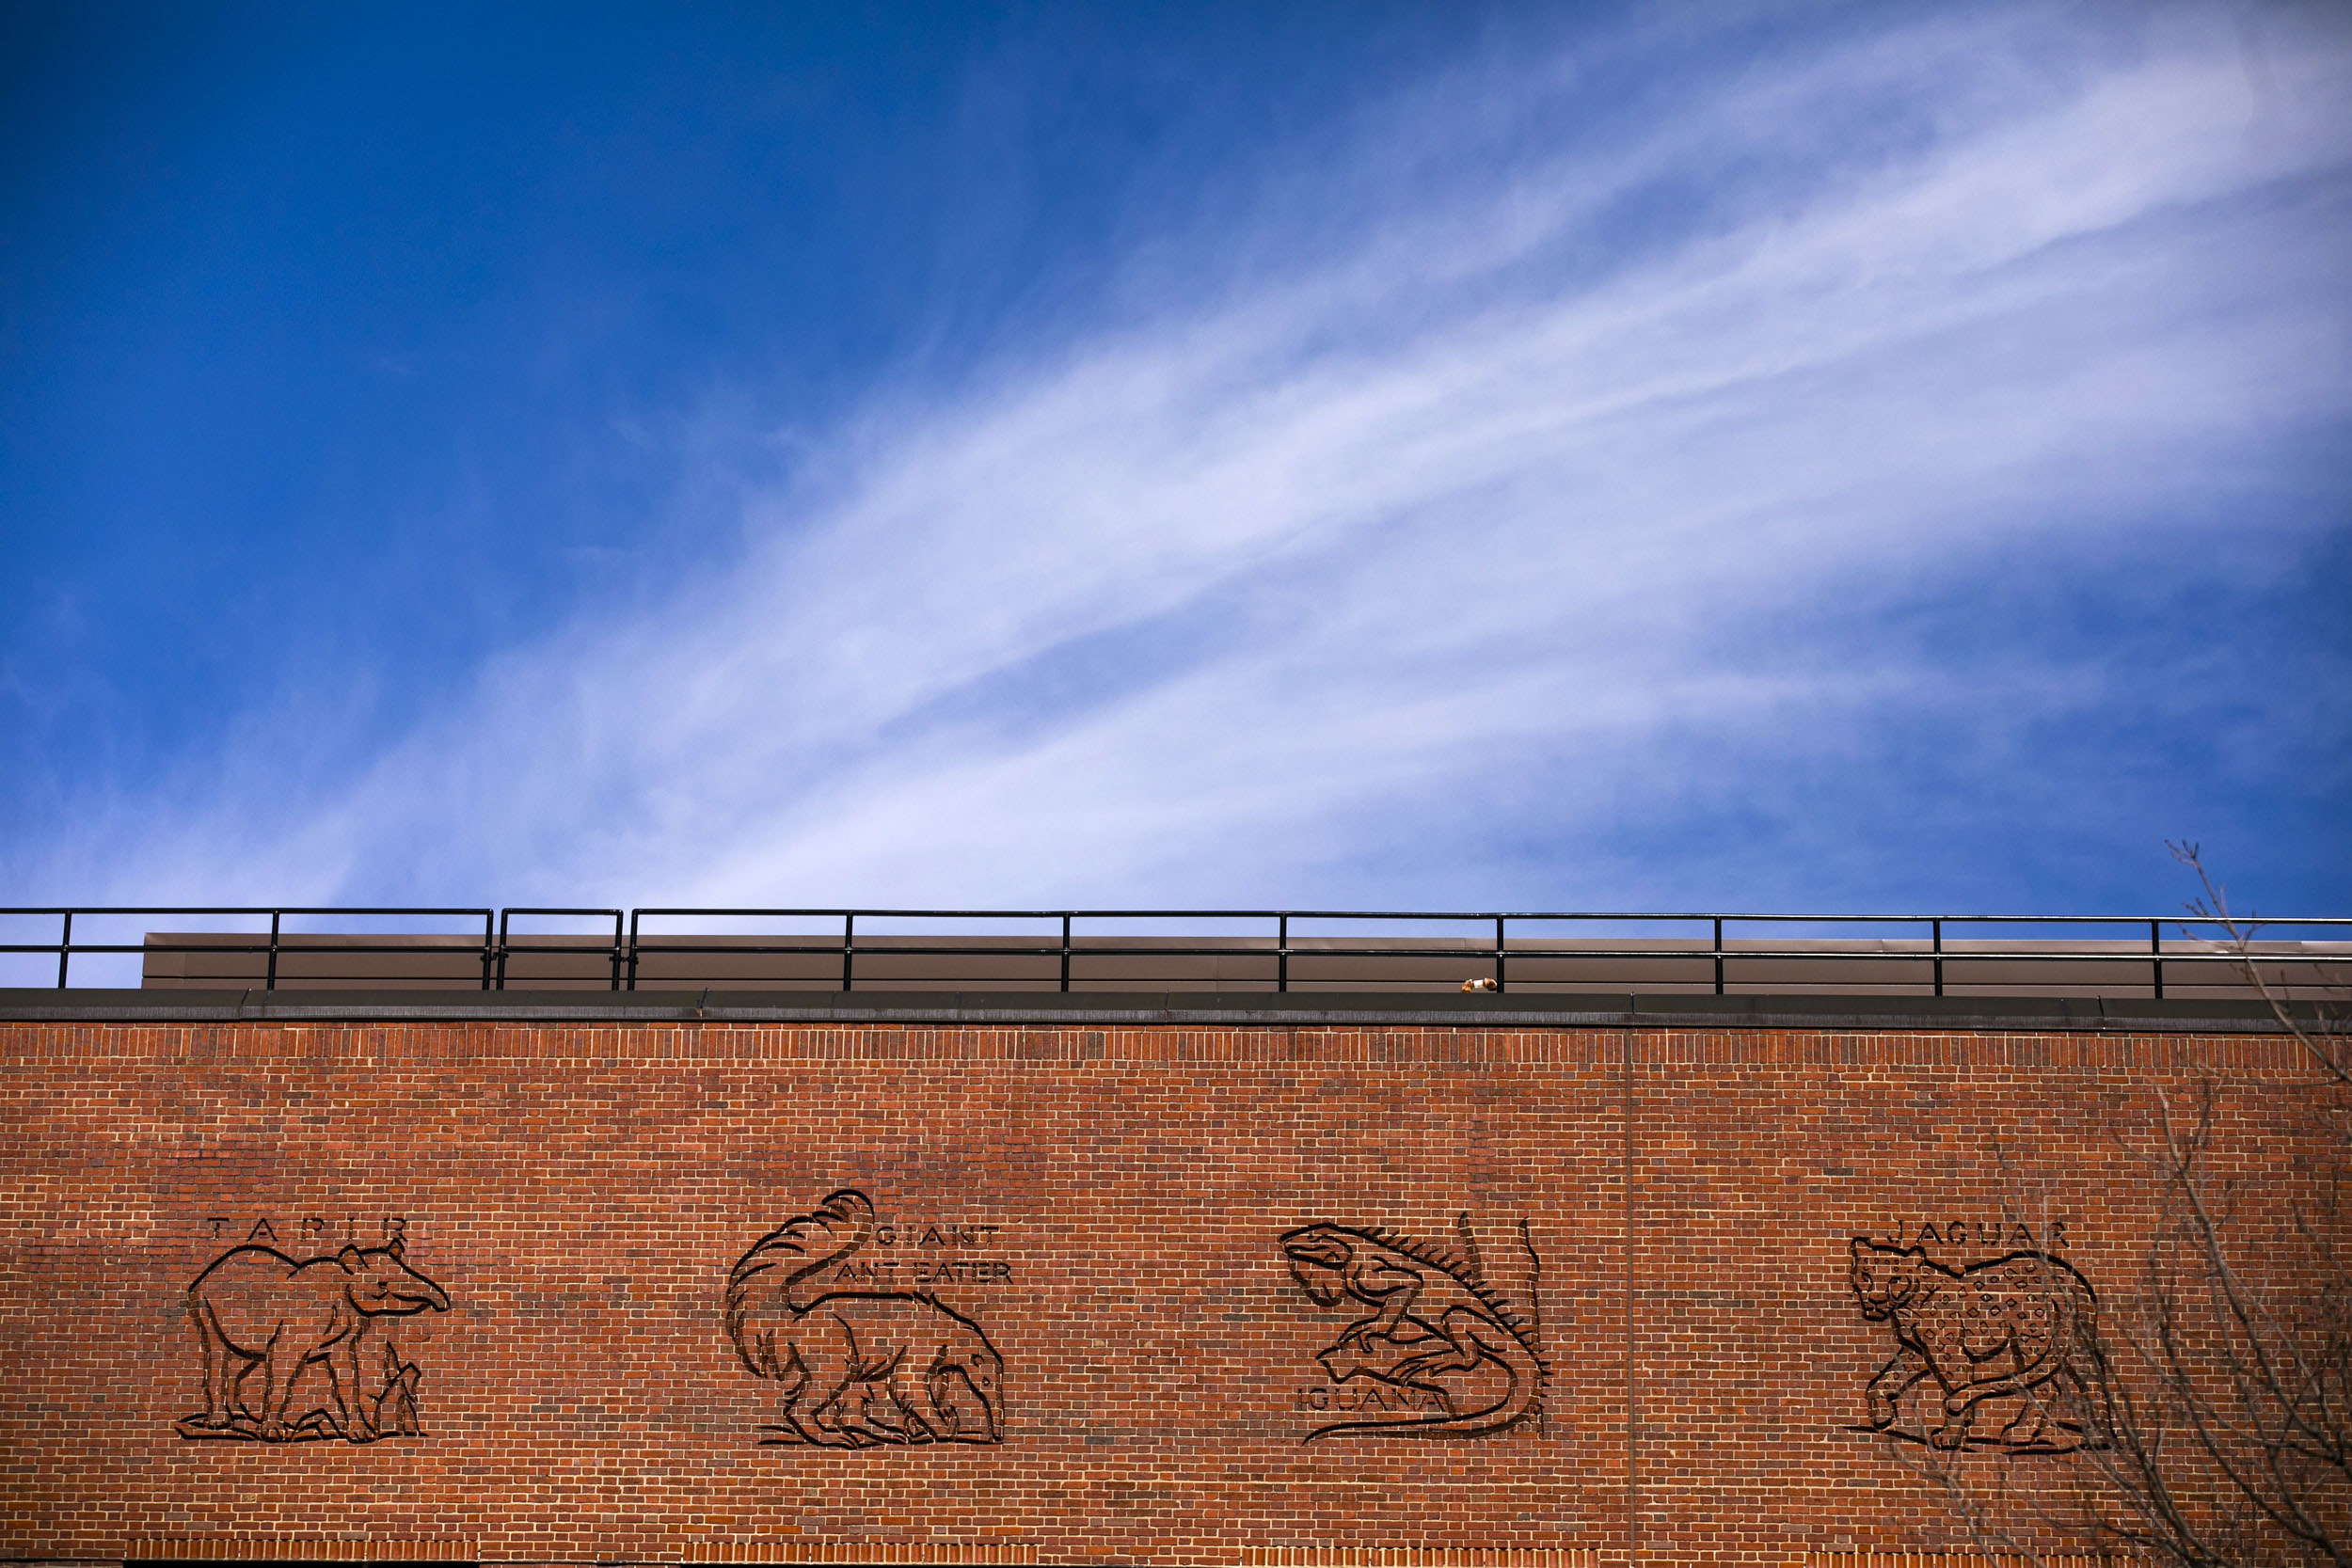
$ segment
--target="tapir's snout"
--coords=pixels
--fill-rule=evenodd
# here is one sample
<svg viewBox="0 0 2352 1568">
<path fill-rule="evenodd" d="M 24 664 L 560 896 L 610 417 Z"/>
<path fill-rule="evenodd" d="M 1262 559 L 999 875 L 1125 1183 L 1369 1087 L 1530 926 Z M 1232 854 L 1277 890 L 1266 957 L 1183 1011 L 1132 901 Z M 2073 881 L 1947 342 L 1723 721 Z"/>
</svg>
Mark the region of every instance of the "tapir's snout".
<svg viewBox="0 0 2352 1568">
<path fill-rule="evenodd" d="M 421 1310 L 428 1306 L 437 1310 L 448 1310 L 451 1303 L 445 1292 L 429 1279 L 405 1267 L 374 1280 L 372 1295 L 378 1305 L 372 1309 L 380 1313 L 405 1314 Z M 362 1303 L 362 1311 L 371 1309 Z"/>
</svg>

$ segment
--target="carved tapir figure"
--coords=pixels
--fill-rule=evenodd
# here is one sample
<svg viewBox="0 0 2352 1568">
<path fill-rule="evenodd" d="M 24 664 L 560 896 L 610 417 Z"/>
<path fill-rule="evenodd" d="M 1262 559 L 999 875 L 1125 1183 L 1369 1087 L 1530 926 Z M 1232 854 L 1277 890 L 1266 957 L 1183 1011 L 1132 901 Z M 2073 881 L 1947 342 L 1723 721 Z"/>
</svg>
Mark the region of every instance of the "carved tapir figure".
<svg viewBox="0 0 2352 1568">
<path fill-rule="evenodd" d="M 313 1360 L 325 1360 L 342 1416 L 341 1430 L 354 1443 L 373 1440 L 376 1425 L 361 1396 L 358 1367 L 358 1344 L 371 1318 L 449 1308 L 449 1299 L 437 1286 L 404 1264 L 404 1245 L 397 1238 L 383 1249 L 352 1247 L 299 1262 L 269 1247 L 249 1244 L 230 1250 L 205 1270 L 189 1288 L 189 1310 L 202 1346 L 207 1410 L 196 1425 L 225 1429 L 237 1416 L 240 1383 L 258 1365 L 265 1370 L 265 1392 L 257 1416 L 262 1438 L 286 1438 L 285 1410 L 301 1369 Z"/>
</svg>

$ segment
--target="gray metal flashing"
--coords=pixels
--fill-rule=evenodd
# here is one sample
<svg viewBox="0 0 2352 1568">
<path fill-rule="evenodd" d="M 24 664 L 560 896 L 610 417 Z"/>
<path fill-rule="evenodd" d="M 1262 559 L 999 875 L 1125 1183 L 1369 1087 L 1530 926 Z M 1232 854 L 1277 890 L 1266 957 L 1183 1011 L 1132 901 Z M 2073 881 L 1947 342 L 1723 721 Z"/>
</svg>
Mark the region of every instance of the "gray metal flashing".
<svg viewBox="0 0 2352 1568">
<path fill-rule="evenodd" d="M 2280 1022 L 2263 1005 L 2214 1000 L 1794 995 L 1377 993 L 1134 993 L 686 991 L 356 991 L 0 989 L 0 1021 L 113 1023 L 216 1022 L 731 1022 L 918 1025 L 1177 1025 L 1201 1027 L 1396 1026 L 1470 1028 L 1760 1028 L 2208 1034 L 2281 1033 Z"/>
</svg>

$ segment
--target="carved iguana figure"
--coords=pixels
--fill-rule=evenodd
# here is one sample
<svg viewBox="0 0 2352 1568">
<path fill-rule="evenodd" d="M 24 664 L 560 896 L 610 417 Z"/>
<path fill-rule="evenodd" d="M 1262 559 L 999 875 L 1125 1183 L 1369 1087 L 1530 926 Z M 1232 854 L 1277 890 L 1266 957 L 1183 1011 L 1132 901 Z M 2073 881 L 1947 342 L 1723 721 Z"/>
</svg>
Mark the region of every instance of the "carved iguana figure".
<svg viewBox="0 0 2352 1568">
<path fill-rule="evenodd" d="M 1344 1331 L 1320 1357 L 1336 1382 L 1365 1374 L 1397 1386 L 1423 1388 L 1441 1396 L 1447 1414 L 1406 1420 L 1347 1421 L 1322 1427 L 1307 1438 L 1375 1433 L 1433 1437 L 1473 1436 L 1505 1430 L 1538 1413 L 1548 1370 L 1534 1324 L 1486 1285 L 1476 1260 L 1380 1227 L 1353 1227 L 1315 1223 L 1280 1238 L 1295 1279 L 1319 1307 L 1353 1302 L 1375 1309 Z M 1489 1359 L 1508 1372 L 1509 1387 L 1501 1399 L 1478 1410 L 1455 1410 L 1442 1389 L 1425 1381 L 1440 1374 L 1471 1370 Z"/>
</svg>

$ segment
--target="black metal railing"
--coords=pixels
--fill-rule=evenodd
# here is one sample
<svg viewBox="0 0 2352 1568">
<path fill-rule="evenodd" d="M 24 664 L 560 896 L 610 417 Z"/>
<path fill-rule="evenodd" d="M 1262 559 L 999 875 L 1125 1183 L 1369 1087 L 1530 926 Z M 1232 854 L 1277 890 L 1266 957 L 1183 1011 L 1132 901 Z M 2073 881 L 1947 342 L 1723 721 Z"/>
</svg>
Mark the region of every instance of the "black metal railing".
<svg viewBox="0 0 2352 1568">
<path fill-rule="evenodd" d="M 478 943 L 460 931 L 334 934 L 335 953 L 415 956 L 421 941 L 478 966 L 482 990 L 506 990 L 513 958 L 568 955 L 599 958 L 609 990 L 636 990 L 647 956 L 810 957 L 837 959 L 839 990 L 855 990 L 861 956 L 1057 959 L 1057 990 L 1071 990 L 1074 965 L 1090 958 L 1271 958 L 1275 991 L 1290 991 L 1294 958 L 1356 960 L 1449 958 L 1487 965 L 1494 991 L 1509 990 L 1511 960 L 1708 961 L 1715 994 L 1727 993 L 1727 966 L 1770 961 L 1927 967 L 1932 995 L 1945 995 L 1950 967 L 2016 959 L 2060 966 L 2147 962 L 2147 993 L 2164 998 L 2167 969 L 2192 974 L 2256 960 L 2272 974 L 2343 984 L 2352 945 L 2317 953 L 2270 942 L 2249 956 L 2217 922 L 2183 917 L 1180 910 L 941 910 L 806 908 L 513 908 L 116 906 L 0 908 L 0 920 L 58 919 L 57 941 L 0 942 L 0 955 L 55 955 L 57 989 L 67 989 L 75 956 L 180 953 L 262 956 L 262 990 L 279 989 L 281 957 L 292 951 L 314 959 L 322 950 L 286 924 L 333 919 L 481 922 Z M 267 921 L 267 930 L 204 932 L 198 943 L 75 940 L 75 921 L 167 916 Z M 1259 925 L 1263 935 L 1184 941 L 1158 937 L 1144 950 L 1082 926 L 1208 923 Z M 1295 926 L 1433 925 L 1476 931 L 1474 939 L 1346 938 L 1343 947 L 1295 933 Z M 1708 940 L 1664 938 L 1614 945 L 1532 946 L 1565 929 L 1703 927 Z M 1912 945 L 1885 948 L 1836 940 L 1804 947 L 1740 932 L 1832 927 L 1901 933 Z M 709 922 L 839 922 L 839 935 L 711 936 Z M 2352 918 L 2263 919 L 2260 929 L 2319 931 L 2331 945 L 2352 937 Z M 977 939 L 951 927 L 979 922 L 1045 923 L 1053 935 Z M 610 934 L 517 932 L 516 920 L 610 921 Z M 2038 933 L 2013 942 L 1979 937 L 1963 950 L 1947 946 L 1947 933 L 1999 928 Z M 872 936 L 876 921 L 927 923 L 939 934 Z M 2063 934 L 2105 928 L 2146 935 L 2062 946 Z M 703 921 L 705 929 L 663 936 L 646 925 Z M 2166 946 L 2166 928 L 2179 933 L 2180 944 Z"/>
<path fill-rule="evenodd" d="M 543 937 L 531 942 L 530 951 L 537 953 L 609 954 L 612 990 L 624 989 L 623 911 L 577 908 L 537 907 L 501 910 L 498 923 L 497 990 L 504 990 L 510 953 L 509 922 L 513 916 L 579 918 L 582 917 L 610 918 L 612 922 L 612 934 L 609 942 L 586 944 L 564 943 Z M 632 956 L 627 961 L 627 969 L 633 976 L 635 962 Z"/>
<path fill-rule="evenodd" d="M 0 907 L 0 919 L 54 916 L 60 919 L 59 940 L 53 943 L 0 942 L 0 954 L 55 954 L 57 958 L 56 989 L 68 989 L 71 958 L 77 954 L 145 954 L 154 949 L 145 939 L 137 942 L 73 942 L 72 931 L 75 917 L 121 917 L 188 916 L 269 919 L 267 933 L 225 933 L 253 937 L 247 942 L 217 942 L 207 945 L 215 953 L 266 954 L 264 989 L 276 990 L 286 917 L 436 918 L 481 919 L 484 927 L 480 946 L 482 990 L 493 990 L 495 957 L 503 944 L 493 933 L 503 929 L 492 909 L 405 907 L 96 906 L 90 907 Z M 339 942 L 341 951 L 355 953 L 403 953 L 412 950 L 414 937 L 397 932 L 379 944 L 345 940 Z"/>
</svg>

